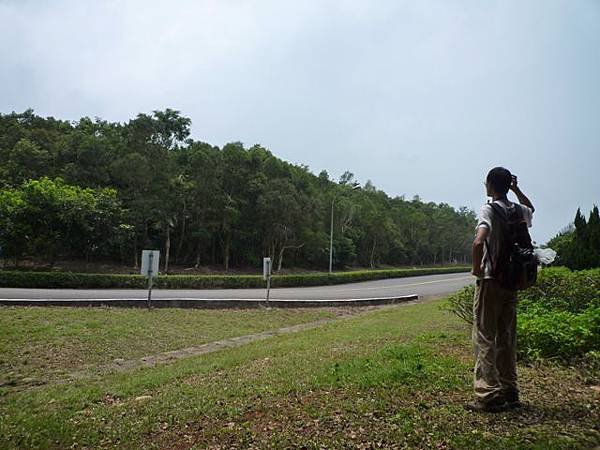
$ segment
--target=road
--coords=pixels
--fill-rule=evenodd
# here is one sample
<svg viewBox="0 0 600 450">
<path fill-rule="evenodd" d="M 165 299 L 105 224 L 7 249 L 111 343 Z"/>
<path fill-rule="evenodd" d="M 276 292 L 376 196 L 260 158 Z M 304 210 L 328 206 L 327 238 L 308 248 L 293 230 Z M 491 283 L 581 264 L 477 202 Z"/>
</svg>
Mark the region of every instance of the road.
<svg viewBox="0 0 600 450">
<path fill-rule="evenodd" d="M 271 290 L 270 299 L 276 304 L 280 302 L 288 306 L 297 301 L 298 305 L 311 302 L 350 302 L 358 300 L 361 304 L 369 300 L 398 298 L 418 295 L 420 299 L 440 296 L 454 292 L 462 287 L 473 283 L 473 277 L 465 273 L 458 273 L 391 279 L 330 286 L 287 288 L 275 288 Z M 0 288 L 0 304 L 106 304 L 143 304 L 147 297 L 147 290 L 112 290 L 34 289 Z M 183 303 L 223 305 L 228 302 L 234 303 L 247 302 L 248 304 L 265 299 L 265 289 L 217 289 L 215 290 L 153 290 L 152 299 L 155 304 L 179 306 Z"/>
</svg>

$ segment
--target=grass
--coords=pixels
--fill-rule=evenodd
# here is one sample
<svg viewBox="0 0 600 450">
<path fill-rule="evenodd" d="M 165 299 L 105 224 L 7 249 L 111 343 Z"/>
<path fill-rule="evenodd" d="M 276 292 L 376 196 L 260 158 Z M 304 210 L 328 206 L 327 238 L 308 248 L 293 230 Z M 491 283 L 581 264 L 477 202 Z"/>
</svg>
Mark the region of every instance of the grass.
<svg viewBox="0 0 600 450">
<path fill-rule="evenodd" d="M 17 383 L 23 379 L 48 379 L 59 378 L 69 372 L 112 362 L 116 359 L 131 359 L 203 344 L 222 339 L 259 332 L 335 316 L 335 309 L 323 310 L 308 309 L 242 310 L 158 309 L 151 310 L 116 308 L 76 308 L 0 307 L 0 385 Z"/>
<path fill-rule="evenodd" d="M 600 442 L 598 393 L 592 388 L 598 377 L 585 377 L 579 370 L 546 364 L 519 368 L 522 390 L 528 405 L 523 411 L 495 415 L 467 413 L 461 405 L 471 397 L 471 359 L 468 329 L 453 316 L 441 310 L 437 301 L 378 310 L 294 334 L 284 335 L 150 369 L 142 369 L 129 373 L 115 373 L 62 385 L 49 384 L 24 391 L 0 390 L 0 448 L 303 448 L 430 448 L 531 449 L 592 448 Z"/>
</svg>

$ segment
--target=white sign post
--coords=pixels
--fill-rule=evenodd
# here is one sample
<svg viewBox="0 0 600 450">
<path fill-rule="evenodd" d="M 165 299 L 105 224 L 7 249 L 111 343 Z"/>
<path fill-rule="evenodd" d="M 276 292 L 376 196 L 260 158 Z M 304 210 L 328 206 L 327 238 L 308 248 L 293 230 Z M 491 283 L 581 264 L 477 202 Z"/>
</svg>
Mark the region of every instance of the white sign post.
<svg viewBox="0 0 600 450">
<path fill-rule="evenodd" d="M 154 276 L 158 275 L 159 270 L 159 266 L 160 252 L 157 250 L 143 250 L 142 254 L 141 275 L 148 277 L 148 290 L 147 307 L 150 308 L 151 304 L 151 297 L 153 278 Z"/>
<path fill-rule="evenodd" d="M 266 298 L 267 308 L 269 304 L 270 290 L 271 281 L 272 263 L 271 258 L 267 257 L 263 258 L 263 279 L 267 281 L 267 293 Z"/>
</svg>

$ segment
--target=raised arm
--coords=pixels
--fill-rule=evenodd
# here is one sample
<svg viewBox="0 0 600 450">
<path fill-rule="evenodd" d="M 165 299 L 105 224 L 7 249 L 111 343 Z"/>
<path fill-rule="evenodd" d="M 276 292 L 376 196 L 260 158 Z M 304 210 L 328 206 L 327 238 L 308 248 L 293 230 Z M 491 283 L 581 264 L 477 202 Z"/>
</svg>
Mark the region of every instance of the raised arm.
<svg viewBox="0 0 600 450">
<path fill-rule="evenodd" d="M 510 188 L 517 197 L 520 204 L 524 205 L 528 207 L 533 211 L 531 212 L 535 211 L 535 209 L 531 202 L 526 195 L 522 192 L 518 186 L 518 182 L 517 177 L 516 175 L 512 175 L 512 182 Z"/>
</svg>

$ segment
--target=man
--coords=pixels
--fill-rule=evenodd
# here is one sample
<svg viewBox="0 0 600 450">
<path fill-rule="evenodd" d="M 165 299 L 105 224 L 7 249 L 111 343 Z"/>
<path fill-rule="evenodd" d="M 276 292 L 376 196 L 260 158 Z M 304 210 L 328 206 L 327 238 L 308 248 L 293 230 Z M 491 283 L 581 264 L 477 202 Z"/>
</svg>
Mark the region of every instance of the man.
<svg viewBox="0 0 600 450">
<path fill-rule="evenodd" d="M 502 228 L 498 214 L 489 202 L 482 207 L 476 230 L 472 254 L 472 274 L 477 277 L 474 304 L 473 338 L 476 360 L 474 376 L 475 401 L 466 405 L 467 410 L 494 412 L 520 407 L 516 368 L 516 291 L 503 286 L 495 279 L 492 266 L 493 256 L 500 245 Z M 488 173 L 485 183 L 487 196 L 492 197 L 492 202 L 504 209 L 507 214 L 514 212 L 513 208 L 521 208 L 521 216 L 530 228 L 534 207 L 527 197 L 519 190 L 516 177 L 503 167 L 495 167 Z M 519 200 L 520 205 L 510 202 L 506 196 L 511 189 Z"/>
</svg>

